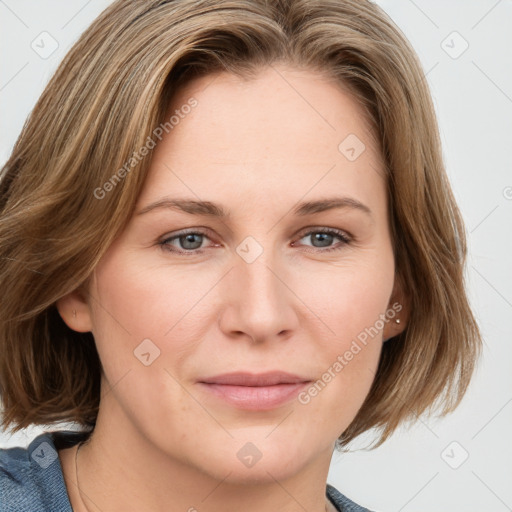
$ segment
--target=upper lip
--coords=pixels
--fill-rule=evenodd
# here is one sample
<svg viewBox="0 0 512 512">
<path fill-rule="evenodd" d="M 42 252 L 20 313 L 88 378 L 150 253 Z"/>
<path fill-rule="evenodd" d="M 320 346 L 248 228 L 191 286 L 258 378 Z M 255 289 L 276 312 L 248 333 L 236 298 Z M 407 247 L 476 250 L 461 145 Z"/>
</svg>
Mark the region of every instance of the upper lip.
<svg viewBox="0 0 512 512">
<path fill-rule="evenodd" d="M 202 379 L 198 382 L 212 384 L 250 386 L 269 386 L 281 384 L 291 384 L 309 382 L 309 379 L 285 372 L 281 371 L 270 371 L 268 372 L 255 374 L 246 372 L 235 372 L 218 375 Z"/>
</svg>

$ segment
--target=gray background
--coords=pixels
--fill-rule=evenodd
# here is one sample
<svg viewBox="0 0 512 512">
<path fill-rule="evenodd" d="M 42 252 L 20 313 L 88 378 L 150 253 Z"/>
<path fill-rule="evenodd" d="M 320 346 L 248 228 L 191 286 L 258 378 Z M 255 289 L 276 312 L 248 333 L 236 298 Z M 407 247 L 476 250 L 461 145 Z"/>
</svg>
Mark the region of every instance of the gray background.
<svg viewBox="0 0 512 512">
<path fill-rule="evenodd" d="M 461 0 L 379 0 L 380 4 L 408 37 L 423 63 L 438 114 L 448 173 L 466 222 L 470 246 L 470 255 L 467 273 L 471 299 L 485 339 L 485 348 L 478 372 L 462 404 L 456 412 L 444 419 L 421 418 L 409 429 L 402 429 L 380 448 L 372 451 L 360 450 L 333 457 L 329 481 L 357 502 L 380 512 L 512 511 L 512 445 L 505 435 L 512 425 L 512 267 L 510 263 L 512 220 L 512 0 L 482 0 L 469 2 Z M 6 160 L 27 116 L 57 65 L 78 36 L 110 2 L 106 0 L 0 0 L 0 164 Z M 0 446 L 26 445 L 41 429 L 31 429 L 14 436 L 0 432 Z M 354 443 L 354 448 L 365 446 L 371 439 L 370 435 Z"/>
</svg>

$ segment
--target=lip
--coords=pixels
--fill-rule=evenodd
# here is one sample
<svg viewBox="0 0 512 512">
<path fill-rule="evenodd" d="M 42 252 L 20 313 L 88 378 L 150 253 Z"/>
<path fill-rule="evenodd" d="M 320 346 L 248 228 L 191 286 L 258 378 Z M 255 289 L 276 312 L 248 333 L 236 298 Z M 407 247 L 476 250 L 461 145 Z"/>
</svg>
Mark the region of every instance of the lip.
<svg viewBox="0 0 512 512">
<path fill-rule="evenodd" d="M 232 372 L 202 379 L 199 382 L 203 383 L 239 386 L 271 386 L 279 384 L 295 384 L 303 382 L 309 382 L 310 379 L 286 372 L 280 371 L 270 371 L 258 374 L 247 372 Z"/>
<path fill-rule="evenodd" d="M 276 408 L 288 402 L 297 396 L 301 389 L 312 381 L 309 379 L 285 372 L 279 371 L 274 371 L 256 374 L 244 372 L 237 372 L 224 374 L 199 380 L 198 383 L 204 391 L 219 398 L 237 408 L 249 410 L 268 410 Z"/>
</svg>

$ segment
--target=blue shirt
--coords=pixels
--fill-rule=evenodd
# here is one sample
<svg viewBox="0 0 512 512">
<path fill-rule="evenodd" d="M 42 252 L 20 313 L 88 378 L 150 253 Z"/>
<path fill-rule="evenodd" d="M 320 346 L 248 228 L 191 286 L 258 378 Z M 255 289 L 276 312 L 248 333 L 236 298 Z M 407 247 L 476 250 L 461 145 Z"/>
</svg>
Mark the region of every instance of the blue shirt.
<svg viewBox="0 0 512 512">
<path fill-rule="evenodd" d="M 58 450 L 71 447 L 87 437 L 87 433 L 67 431 L 40 434 L 25 448 L 18 447 L 6 449 L 0 449 L 0 512 L 73 512 L 68 496 L 58 455 Z M 367 509 L 359 506 L 347 498 L 331 485 L 327 483 L 326 490 L 326 495 L 340 512 L 371 512 Z"/>
</svg>

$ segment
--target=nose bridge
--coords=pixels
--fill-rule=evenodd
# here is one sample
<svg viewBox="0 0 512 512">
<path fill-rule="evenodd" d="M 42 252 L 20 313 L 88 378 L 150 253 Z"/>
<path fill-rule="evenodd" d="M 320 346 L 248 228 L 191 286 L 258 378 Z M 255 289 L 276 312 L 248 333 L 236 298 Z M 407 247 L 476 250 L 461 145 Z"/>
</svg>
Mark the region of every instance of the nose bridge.
<svg viewBox="0 0 512 512">
<path fill-rule="evenodd" d="M 290 292 L 284 284 L 281 270 L 282 266 L 278 260 L 276 253 L 270 249 L 265 249 L 252 261 L 237 254 L 234 267 L 228 284 L 229 290 L 226 296 L 227 300 L 225 320 L 223 324 L 225 330 L 243 332 L 255 340 L 263 340 L 294 328 L 295 315 Z M 255 248 L 250 246 L 252 241 L 248 241 L 248 253 Z"/>
<path fill-rule="evenodd" d="M 238 266 L 240 279 L 243 285 L 242 289 L 247 297 L 246 303 L 253 303 L 253 305 L 263 310 L 282 304 L 282 284 L 271 269 L 276 266 L 272 258 L 267 255 L 262 254 L 257 260 L 252 263 L 241 262 Z"/>
<path fill-rule="evenodd" d="M 241 291 L 245 298 L 242 303 L 263 314 L 275 311 L 281 307 L 286 299 L 283 295 L 282 284 L 271 269 L 280 266 L 277 265 L 274 251 L 267 249 L 262 251 L 256 259 L 250 263 L 242 258 L 240 262 L 236 265 L 236 273 L 240 281 L 241 287 Z"/>
</svg>

